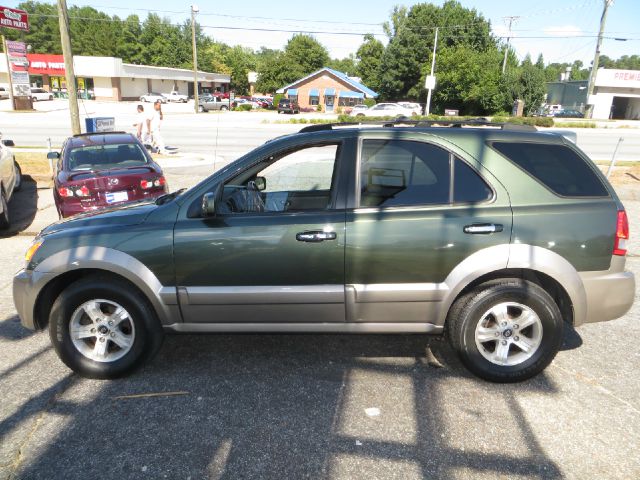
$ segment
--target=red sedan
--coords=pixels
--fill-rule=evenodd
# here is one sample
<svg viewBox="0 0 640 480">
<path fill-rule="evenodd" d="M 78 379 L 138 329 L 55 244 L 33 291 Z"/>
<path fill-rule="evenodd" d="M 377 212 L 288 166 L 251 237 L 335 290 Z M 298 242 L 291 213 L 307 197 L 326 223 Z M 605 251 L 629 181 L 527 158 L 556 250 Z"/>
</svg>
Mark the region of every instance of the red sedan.
<svg viewBox="0 0 640 480">
<path fill-rule="evenodd" d="M 63 145 L 61 153 L 51 152 L 48 156 L 56 161 L 56 174 L 54 178 L 54 199 L 59 215 L 63 217 L 107 207 L 117 206 L 135 201 L 153 199 L 166 193 L 168 189 L 161 167 L 155 163 L 141 142 L 131 134 L 120 132 L 107 132 L 76 135 L 67 139 Z"/>
</svg>

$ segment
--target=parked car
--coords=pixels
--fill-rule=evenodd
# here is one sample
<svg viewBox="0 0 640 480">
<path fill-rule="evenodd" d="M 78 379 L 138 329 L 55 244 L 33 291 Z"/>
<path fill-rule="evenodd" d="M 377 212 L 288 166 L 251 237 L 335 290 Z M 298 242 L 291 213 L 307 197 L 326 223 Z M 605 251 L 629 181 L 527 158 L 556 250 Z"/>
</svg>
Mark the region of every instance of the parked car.
<svg viewBox="0 0 640 480">
<path fill-rule="evenodd" d="M 7 87 L 0 87 L 0 99 L 6 99 L 10 98 L 9 92 L 9 88 Z"/>
<path fill-rule="evenodd" d="M 161 94 L 159 93 L 154 92 L 150 92 L 140 97 L 140 101 L 144 102 L 148 102 L 155 103 L 156 101 L 160 101 L 162 103 L 167 103 L 167 98 Z"/>
<path fill-rule="evenodd" d="M 299 105 L 296 100 L 292 100 L 285 98 L 279 100 L 277 108 L 277 114 L 283 113 L 287 113 L 294 114 L 300 113 L 300 109 Z"/>
<path fill-rule="evenodd" d="M 112 378 L 126 374 L 159 351 L 164 332 L 445 333 L 465 365 L 478 376 L 496 382 L 514 382 L 532 377 L 549 365 L 562 345 L 564 322 L 575 326 L 617 318 L 629 311 L 635 297 L 635 278 L 624 266 L 629 232 L 627 215 L 613 187 L 586 154 L 562 136 L 512 124 L 448 123 L 469 128 L 425 127 L 390 121 L 383 126 L 343 127 L 331 124 L 307 126 L 299 132 L 269 141 L 187 191 L 170 194 L 156 200 L 53 224 L 40 232 L 27 252 L 25 268 L 14 277 L 14 301 L 23 325 L 31 330 L 49 328 L 54 349 L 65 364 L 85 377 Z"/>
<path fill-rule="evenodd" d="M 423 110 L 422 106 L 418 103 L 408 102 L 398 102 L 398 106 L 399 105 L 406 109 L 410 111 L 412 115 L 416 116 L 418 115 L 422 115 L 423 111 Z"/>
<path fill-rule="evenodd" d="M 53 195 L 56 207 L 61 218 L 81 213 L 124 204 L 140 200 L 154 199 L 166 193 L 168 188 L 160 166 L 153 161 L 147 150 L 137 138 L 130 134 L 122 132 L 111 132 L 107 133 L 92 133 L 76 135 L 67 139 L 63 144 L 61 153 L 52 152 L 47 156 L 56 161 Z"/>
<path fill-rule="evenodd" d="M 21 188 L 22 180 L 22 174 L 19 164 L 16 162 L 15 157 L 11 149 L 14 145 L 13 141 L 9 139 L 2 139 L 0 134 L 0 230 L 6 230 L 10 225 L 10 214 L 8 205 L 13 197 L 13 194 Z"/>
<path fill-rule="evenodd" d="M 45 90 L 46 89 L 40 88 L 31 88 L 30 90 L 30 94 L 32 101 L 40 101 L 53 100 L 53 93 Z"/>
<path fill-rule="evenodd" d="M 256 109 L 260 108 L 260 104 L 254 101 L 246 99 L 247 98 L 236 98 L 232 104 L 234 108 L 235 107 L 242 105 L 250 105 L 252 109 Z"/>
<path fill-rule="evenodd" d="M 204 95 L 199 97 L 199 101 L 198 112 L 207 112 L 213 110 L 228 111 L 229 109 L 230 102 L 228 99 L 224 99 L 218 96 Z"/>
<path fill-rule="evenodd" d="M 408 117 L 412 116 L 412 111 L 396 103 L 379 103 L 366 110 L 360 111 L 355 114 L 355 116 L 372 117 Z"/>
<path fill-rule="evenodd" d="M 188 95 L 182 94 L 176 91 L 173 91 L 169 93 L 162 94 L 163 96 L 168 102 L 172 102 L 187 103 L 188 99 Z"/>
<path fill-rule="evenodd" d="M 352 116 L 356 116 L 358 113 L 363 112 L 369 109 L 368 105 L 363 104 L 359 104 L 352 107 L 349 113 Z"/>
<path fill-rule="evenodd" d="M 556 118 L 584 118 L 584 114 L 581 112 L 577 110 L 567 109 L 563 109 L 558 111 L 554 112 L 553 116 Z"/>
</svg>

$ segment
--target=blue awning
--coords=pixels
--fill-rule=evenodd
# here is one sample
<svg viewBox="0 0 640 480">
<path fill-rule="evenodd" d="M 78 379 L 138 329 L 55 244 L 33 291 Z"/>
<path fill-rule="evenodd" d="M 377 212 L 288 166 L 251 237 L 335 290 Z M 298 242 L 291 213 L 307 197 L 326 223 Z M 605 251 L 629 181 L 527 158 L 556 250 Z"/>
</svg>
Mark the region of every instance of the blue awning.
<svg viewBox="0 0 640 480">
<path fill-rule="evenodd" d="M 293 88 L 287 90 L 287 95 L 289 96 L 293 96 L 297 95 L 297 89 Z"/>
<path fill-rule="evenodd" d="M 324 94 L 326 96 L 335 96 L 335 89 L 333 88 L 326 88 Z"/>
<path fill-rule="evenodd" d="M 364 93 L 352 91 L 341 91 L 339 95 L 342 98 L 364 98 Z"/>
<path fill-rule="evenodd" d="M 311 88 L 309 92 L 309 96 L 314 97 L 318 97 L 319 95 L 319 89 L 315 88 Z"/>
</svg>

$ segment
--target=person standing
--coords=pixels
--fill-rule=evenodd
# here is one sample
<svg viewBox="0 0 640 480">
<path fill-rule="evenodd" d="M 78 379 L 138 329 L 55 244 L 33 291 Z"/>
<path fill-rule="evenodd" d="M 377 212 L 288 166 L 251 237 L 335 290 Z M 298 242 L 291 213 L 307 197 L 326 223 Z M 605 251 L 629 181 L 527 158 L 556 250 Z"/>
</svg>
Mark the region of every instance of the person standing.
<svg viewBox="0 0 640 480">
<path fill-rule="evenodd" d="M 150 128 L 152 140 L 152 144 L 158 153 L 162 154 L 166 154 L 165 144 L 160 132 L 161 126 L 163 119 L 163 115 L 161 107 L 161 103 L 159 100 L 154 103 L 154 111 L 151 117 L 150 122 Z"/>
<path fill-rule="evenodd" d="M 150 131 L 150 119 L 148 115 L 144 112 L 144 108 L 141 104 L 137 106 L 137 113 L 136 122 L 134 125 L 136 128 L 136 135 L 139 140 L 146 146 L 151 144 Z"/>
</svg>

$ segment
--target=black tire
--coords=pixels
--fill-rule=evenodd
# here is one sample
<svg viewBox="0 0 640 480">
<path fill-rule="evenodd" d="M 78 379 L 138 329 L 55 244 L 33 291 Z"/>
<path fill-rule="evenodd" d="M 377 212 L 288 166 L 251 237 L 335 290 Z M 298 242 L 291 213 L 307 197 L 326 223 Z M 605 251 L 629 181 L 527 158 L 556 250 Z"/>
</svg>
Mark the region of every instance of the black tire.
<svg viewBox="0 0 640 480">
<path fill-rule="evenodd" d="M 155 355 L 161 346 L 163 338 L 163 330 L 151 306 L 145 297 L 129 284 L 112 276 L 95 275 L 90 277 L 86 277 L 70 285 L 61 293 L 52 306 L 49 319 L 49 332 L 53 346 L 61 360 L 73 371 L 86 378 L 111 379 L 127 375 Z M 74 345 L 70 333 L 70 324 L 75 312 L 87 301 L 98 299 L 114 303 L 124 308 L 129 315 L 126 321 L 132 323 L 134 334 L 132 344 L 122 357 L 111 361 L 97 361 L 85 355 Z M 107 342 L 110 349 L 119 349 L 115 342 L 110 342 L 107 335 Z M 91 349 L 91 338 L 85 339 Z M 93 344 L 98 342 L 97 335 Z"/>
<path fill-rule="evenodd" d="M 53 96 L 51 95 L 49 95 L 49 100 L 52 101 L 53 100 Z"/>
<path fill-rule="evenodd" d="M 203 106 L 201 105 L 199 105 L 198 108 L 198 112 L 203 113 L 205 111 Z"/>
<path fill-rule="evenodd" d="M 5 194 L 4 189 L 0 188 L 0 205 L 2 208 L 2 213 L 0 213 L 0 230 L 4 230 L 8 228 L 10 224 L 9 209 Z"/>
<path fill-rule="evenodd" d="M 21 168 L 14 158 L 14 166 L 15 170 L 16 178 L 14 189 L 14 191 L 20 191 L 22 187 L 22 175 Z"/>
<path fill-rule="evenodd" d="M 228 107 L 226 106 L 221 106 L 220 110 L 223 111 L 227 111 L 228 109 Z"/>
<path fill-rule="evenodd" d="M 366 116 L 362 113 L 358 113 L 357 115 L 356 113 L 356 117 L 362 117 Z"/>
<path fill-rule="evenodd" d="M 487 282 L 478 286 L 457 300 L 451 308 L 447 318 L 447 329 L 451 345 L 458 354 L 463 364 L 473 373 L 479 377 L 492 382 L 505 383 L 519 382 L 535 376 L 546 368 L 554 358 L 562 343 L 563 320 L 560 310 L 551 296 L 539 286 L 531 282 L 519 279 L 504 279 Z M 530 355 L 511 343 L 505 343 L 507 353 L 526 357 L 519 363 L 510 365 L 494 363 L 483 355 L 490 355 L 484 346 L 490 346 L 491 340 L 481 343 L 484 352 L 479 349 L 476 339 L 476 329 L 481 321 L 485 322 L 493 317 L 484 315 L 494 307 L 506 304 L 519 304 L 531 310 L 540 322 L 519 331 L 524 338 L 536 328 L 539 343 Z M 518 339 L 518 331 L 509 324 L 503 330 L 495 341 L 494 347 L 497 354 L 498 342 L 513 342 Z M 510 306 L 509 309 L 515 309 L 517 316 L 518 308 Z M 517 317 L 512 320 L 517 328 Z"/>
</svg>

